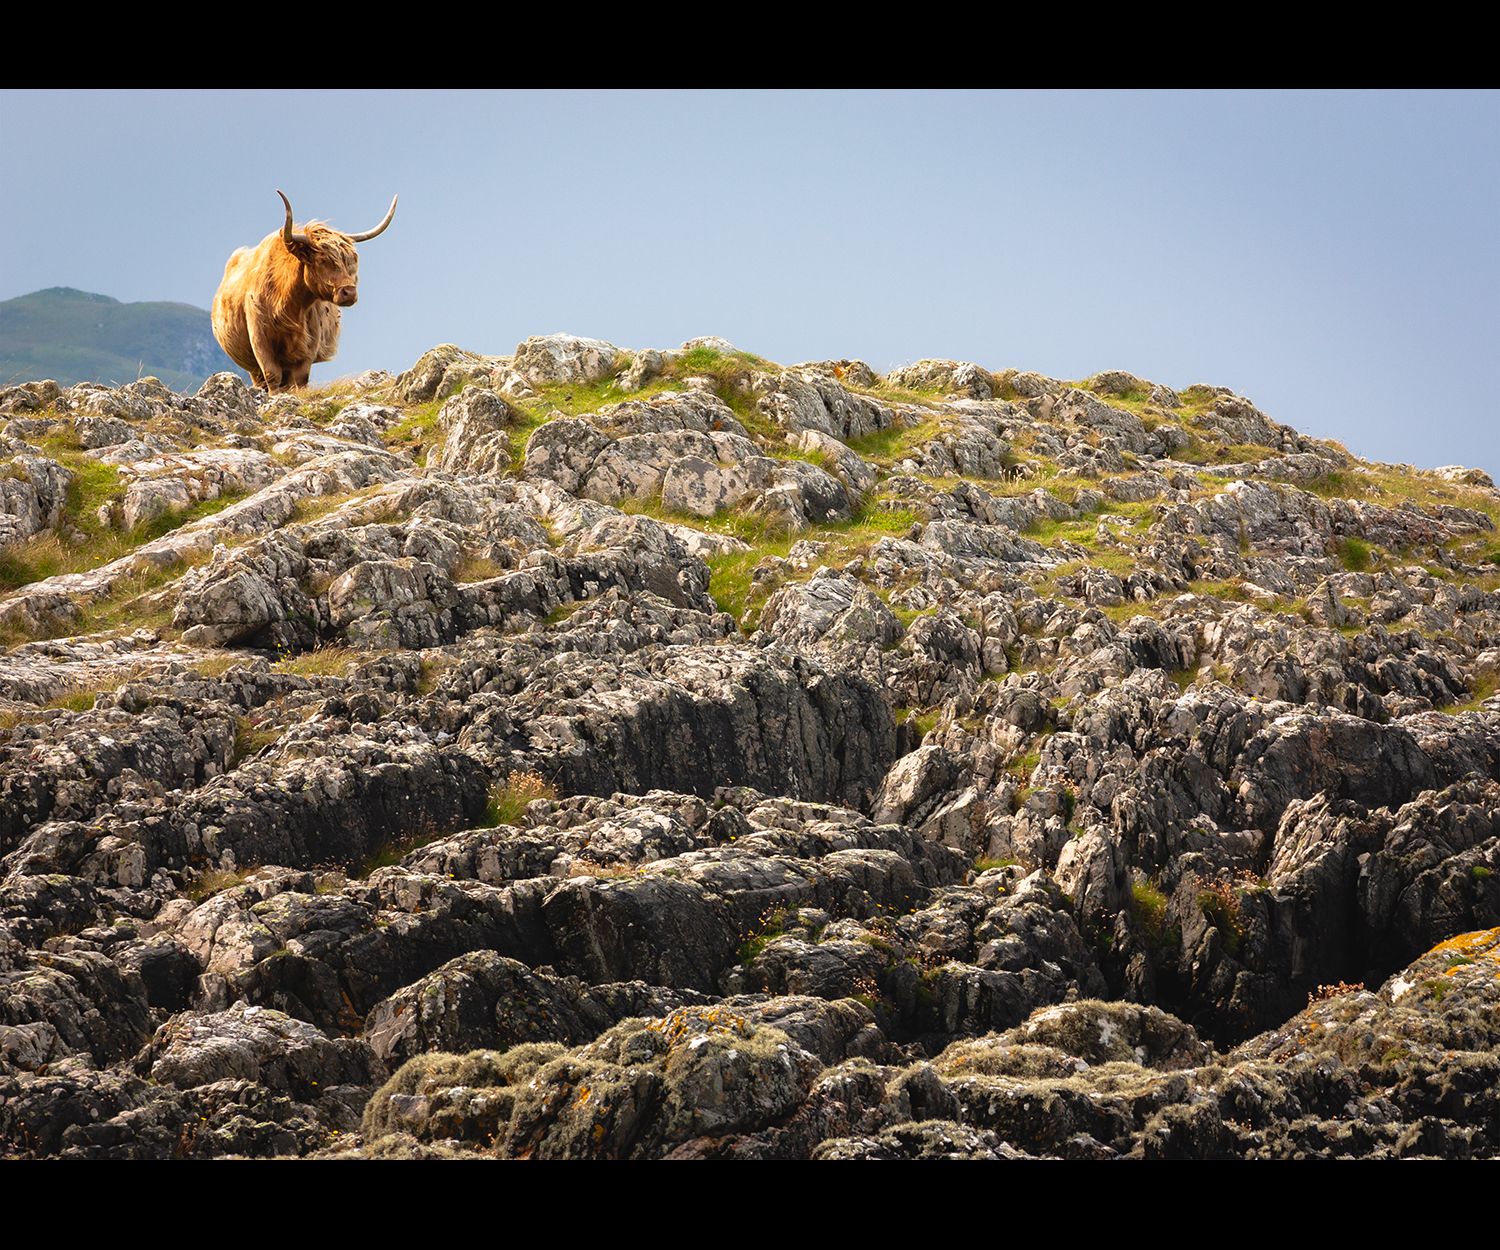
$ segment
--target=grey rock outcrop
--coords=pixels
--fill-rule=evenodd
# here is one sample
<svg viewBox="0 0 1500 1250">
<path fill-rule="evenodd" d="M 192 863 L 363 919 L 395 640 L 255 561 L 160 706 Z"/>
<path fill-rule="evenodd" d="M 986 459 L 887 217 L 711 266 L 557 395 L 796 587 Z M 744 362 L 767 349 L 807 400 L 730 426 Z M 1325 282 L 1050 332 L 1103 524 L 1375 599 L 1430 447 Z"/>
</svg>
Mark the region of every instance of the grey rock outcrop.
<svg viewBox="0 0 1500 1250">
<path fill-rule="evenodd" d="M 628 353 L 602 341 L 552 334 L 492 356 L 440 344 L 407 369 L 272 398 L 222 373 L 188 396 L 147 378 L 123 387 L 24 383 L 0 398 L 0 1155 L 33 1158 L 1214 1158 L 1500 1156 L 1500 977 L 1500 496 L 1483 470 L 1374 465 L 1286 426 L 1222 387 L 1174 388 L 1116 370 L 1079 382 L 924 359 L 881 378 L 856 359 L 777 367 L 714 337 Z"/>
</svg>

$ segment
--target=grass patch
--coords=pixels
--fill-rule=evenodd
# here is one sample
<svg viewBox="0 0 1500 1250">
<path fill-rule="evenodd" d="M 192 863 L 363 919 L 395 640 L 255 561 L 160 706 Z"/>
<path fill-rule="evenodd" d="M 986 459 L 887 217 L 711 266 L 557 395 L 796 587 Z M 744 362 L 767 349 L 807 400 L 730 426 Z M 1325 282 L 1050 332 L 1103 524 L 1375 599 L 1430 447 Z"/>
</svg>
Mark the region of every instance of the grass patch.
<svg viewBox="0 0 1500 1250">
<path fill-rule="evenodd" d="M 465 584 L 483 581 L 502 575 L 510 570 L 487 557 L 463 556 L 451 570 L 452 580 L 457 584 Z"/>
<path fill-rule="evenodd" d="M 331 424 L 341 411 L 352 401 L 347 397 L 316 393 L 312 388 L 308 388 L 305 399 L 301 405 L 301 413 L 317 425 Z"/>
<path fill-rule="evenodd" d="M 82 442 L 72 422 L 68 421 L 62 427 L 41 435 L 30 442 L 50 458 L 61 461 L 64 457 L 83 452 Z M 30 414 L 34 416 L 44 416 L 48 419 L 59 419 L 54 411 L 49 408 L 45 414 Z"/>
<path fill-rule="evenodd" d="M 550 612 L 545 620 L 544 624 L 548 626 L 555 626 L 569 619 L 581 609 L 594 601 L 589 599 L 580 599 L 561 604 Z"/>
<path fill-rule="evenodd" d="M 742 965 L 747 965 L 757 958 L 770 943 L 785 934 L 790 912 L 784 906 L 776 906 L 764 913 L 759 926 L 745 937 L 738 948 L 737 954 Z"/>
<path fill-rule="evenodd" d="M 863 458 L 887 470 L 896 462 L 908 458 L 942 434 L 950 423 L 942 418 L 934 417 L 909 425 L 893 426 L 846 440 L 846 445 Z"/>
<path fill-rule="evenodd" d="M 1492 675 L 1480 679 L 1474 683 L 1468 699 L 1448 705 L 1439 709 L 1450 714 L 1480 711 L 1485 701 L 1500 691 L 1500 675 Z"/>
<path fill-rule="evenodd" d="M 1133 502 L 1104 499 L 1077 518 L 1058 520 L 1041 516 L 1027 526 L 1023 532 L 1045 543 L 1062 539 L 1088 547 L 1098 541 L 1098 531 L 1101 524 L 1112 536 L 1115 528 L 1134 529 L 1142 522 L 1155 521 L 1159 505 L 1152 501 Z"/>
<path fill-rule="evenodd" d="M 416 687 L 417 696 L 427 696 L 435 690 L 443 674 L 453 667 L 453 662 L 444 658 L 436 658 L 423 657 L 419 665 L 419 675 Z"/>
<path fill-rule="evenodd" d="M 1368 570 L 1372 563 L 1370 545 L 1364 541 L 1353 536 L 1340 539 L 1336 545 L 1336 555 L 1346 570 L 1352 572 L 1360 572 Z"/>
<path fill-rule="evenodd" d="M 690 349 L 665 364 L 664 375 L 674 377 L 706 376 L 723 385 L 731 385 L 746 381 L 752 371 L 766 369 L 768 362 L 752 353 L 737 350 L 728 352 L 709 346 L 701 345 Z"/>
<path fill-rule="evenodd" d="M 66 490 L 58 531 L 47 531 L 0 551 L 0 589 L 12 590 L 58 574 L 88 571 L 130 552 L 141 541 L 114 529 L 98 517 L 99 510 L 123 496 L 119 471 L 70 448 L 50 444 L 45 450 L 73 474 Z"/>
<path fill-rule="evenodd" d="M 1151 600 L 1143 601 L 1132 599 L 1127 599 L 1119 604 L 1099 606 L 1098 610 L 1111 620 L 1119 624 L 1125 624 L 1139 616 L 1155 618 L 1156 612 L 1156 602 Z"/>
<path fill-rule="evenodd" d="M 216 497 L 199 500 L 183 511 L 165 514 L 139 526 L 135 532 L 147 541 L 161 537 L 186 525 L 219 513 L 249 497 L 252 492 L 241 490 L 224 491 Z"/>
<path fill-rule="evenodd" d="M 1213 388 L 1199 383 L 1178 392 L 1179 404 L 1176 411 L 1191 419 L 1198 418 L 1216 403 L 1220 397 Z"/>
<path fill-rule="evenodd" d="M 99 690 L 74 687 L 61 692 L 45 703 L 32 708 L 14 710 L 0 714 L 0 730 L 7 730 L 24 723 L 32 723 L 45 718 L 42 713 L 49 710 L 58 711 L 86 712 L 93 709 Z"/>
<path fill-rule="evenodd" d="M 1045 546 L 1066 542 L 1082 546 L 1092 546 L 1096 540 L 1096 524 L 1089 516 L 1062 520 L 1045 517 L 1038 518 L 1029 523 L 1022 532 L 1035 538 Z"/>
<path fill-rule="evenodd" d="M 1073 384 L 1080 389 L 1087 390 L 1112 405 L 1131 410 L 1144 407 L 1150 403 L 1150 393 L 1140 388 L 1129 388 L 1122 390 L 1111 390 L 1095 384 L 1095 379 L 1090 379 L 1084 382 Z"/>
<path fill-rule="evenodd" d="M 681 390 L 684 379 L 691 377 L 711 378 L 715 394 L 730 407 L 748 432 L 778 442 L 781 434 L 773 422 L 760 411 L 750 385 L 753 372 L 775 368 L 762 358 L 743 351 L 725 352 L 701 345 L 664 362 L 662 374 L 637 390 L 627 393 L 619 387 L 619 375 L 629 361 L 622 355 L 612 376 L 590 383 L 563 383 L 541 386 L 535 396 L 511 401 L 521 415 L 520 432 L 526 435 L 555 415 L 578 417 L 620 402 L 642 400 L 658 394 Z M 524 438 L 512 441 L 517 461 L 524 452 Z"/>
<path fill-rule="evenodd" d="M 849 520 L 820 528 L 819 533 L 846 534 L 866 534 L 904 536 L 921 520 L 912 509 L 900 507 L 880 507 L 872 501 L 853 514 Z"/>
<path fill-rule="evenodd" d="M 1257 463 L 1278 454 L 1272 449 L 1256 444 L 1232 444 L 1217 440 L 1206 440 L 1197 434 L 1190 432 L 1188 444 L 1170 452 L 1171 458 L 1181 462 L 1199 465 L 1213 465 Z"/>
<path fill-rule="evenodd" d="M 425 465 L 428 452 L 437 436 L 438 414 L 443 405 L 460 388 L 454 387 L 449 395 L 412 406 L 397 424 L 386 430 L 382 436 L 383 443 L 390 450 L 411 455 Z"/>
<path fill-rule="evenodd" d="M 1019 860 L 1012 858 L 979 857 L 974 861 L 973 870 L 977 875 L 991 870 L 1007 868 L 1019 864 Z"/>
<path fill-rule="evenodd" d="M 354 492 L 304 496 L 295 502 L 285 524 L 289 526 L 295 524 L 305 524 L 322 518 L 336 511 L 351 501 L 370 494 L 376 488 L 368 487 Z"/>
<path fill-rule="evenodd" d="M 486 813 L 486 826 L 518 825 L 529 803 L 536 799 L 554 799 L 558 797 L 558 788 L 533 769 L 512 773 L 490 788 Z"/>
<path fill-rule="evenodd" d="M 1058 466 L 1045 458 L 1032 457 L 1041 463 L 1036 476 L 986 487 L 989 492 L 1000 497 L 1017 497 L 1031 494 L 1038 489 L 1043 489 L 1065 504 L 1074 505 L 1084 491 L 1099 492 L 1103 483 L 1111 480 L 1111 476 L 1089 478 L 1063 472 Z M 1107 510 L 1121 512 L 1134 505 L 1101 500 L 1091 511 Z"/>
<path fill-rule="evenodd" d="M 611 878 L 634 877 L 640 875 L 640 868 L 636 865 L 619 863 L 607 864 L 586 856 L 579 856 L 571 860 L 566 873 L 570 878 L 586 876 L 600 878 Z"/>
<path fill-rule="evenodd" d="M 805 450 L 790 444 L 783 444 L 774 448 L 775 457 L 784 460 L 793 460 L 811 464 L 834 476 L 836 465 L 825 450 L 818 446 L 810 450 Z"/>
<path fill-rule="evenodd" d="M 92 710 L 99 692 L 91 689 L 77 688 L 59 694 L 47 702 L 46 707 L 77 712 L 84 712 Z"/>
<path fill-rule="evenodd" d="M 1148 431 L 1154 431 L 1164 424 L 1194 420 L 1207 410 L 1218 397 L 1203 387 L 1189 388 L 1199 393 L 1197 400 L 1185 400 L 1180 393 L 1176 407 L 1154 402 L 1148 392 L 1139 388 L 1131 388 L 1117 392 L 1094 386 L 1091 378 L 1089 382 L 1070 384 L 1093 393 L 1110 406 L 1126 410 L 1136 416 Z"/>
<path fill-rule="evenodd" d="M 1258 463 L 1269 458 L 1279 457 L 1280 453 L 1276 450 L 1259 444 L 1242 443 L 1238 444 L 1220 444 L 1220 451 L 1226 463 L 1241 463 L 1245 462 Z"/>
<path fill-rule="evenodd" d="M 236 767 L 245 760 L 257 754 L 262 750 L 278 741 L 282 735 L 282 729 L 271 726 L 257 726 L 250 717 L 241 715 L 236 718 L 233 748 L 233 765 Z"/>
<path fill-rule="evenodd" d="M 546 416 L 556 413 L 571 417 L 584 415 L 616 403 L 643 399 L 679 388 L 675 382 L 660 377 L 632 392 L 621 390 L 615 377 L 593 383 L 562 383 L 541 386 L 536 397 L 514 401 L 523 414 Z"/>
<path fill-rule="evenodd" d="M 55 620 L 33 633 L 11 626 L 0 629 L 0 646 L 10 646 L 27 641 L 111 631 L 128 626 L 130 630 L 150 629 L 166 637 L 175 636 L 170 624 L 174 603 L 170 596 L 161 596 L 156 593 L 191 568 L 207 562 L 211 553 L 201 552 L 166 565 L 150 565 L 115 579 L 109 594 L 80 607 L 78 616 L 64 620 Z"/>
<path fill-rule="evenodd" d="M 656 506 L 657 519 L 668 519 L 712 532 L 728 533 L 750 544 L 750 550 L 711 556 L 707 561 L 711 574 L 709 592 L 720 609 L 733 615 L 746 631 L 753 629 L 757 610 L 772 588 L 754 584 L 754 570 L 768 557 L 785 558 L 794 544 L 803 539 L 828 543 L 819 564 L 839 568 L 883 536 L 904 536 L 920 519 L 910 508 L 886 508 L 871 498 L 847 520 L 812 526 L 802 531 L 776 532 L 758 523 L 761 519 L 728 513 L 712 519 L 667 517 Z M 652 515 L 649 505 L 630 510 Z"/>
<path fill-rule="evenodd" d="M 676 360 L 668 363 L 668 373 L 675 377 L 706 376 L 713 379 L 715 393 L 729 407 L 748 432 L 768 442 L 779 443 L 783 434 L 774 421 L 760 410 L 757 399 L 750 388 L 752 372 L 767 368 L 767 362 L 746 352 L 724 353 L 712 348 L 700 347 L 692 349 Z"/>
<path fill-rule="evenodd" d="M 198 873 L 187 887 L 185 893 L 190 900 L 200 903 L 217 894 L 243 884 L 249 874 L 248 870 L 237 869 L 233 870 L 210 869 Z"/>
<path fill-rule="evenodd" d="M 1500 543 L 1482 541 L 1470 544 L 1463 553 L 1470 563 L 1500 566 Z"/>
<path fill-rule="evenodd" d="M 1028 783 L 1031 776 L 1040 763 L 1040 747 L 1029 751 L 1011 764 L 1004 769 L 1023 784 Z"/>
<path fill-rule="evenodd" d="M 898 718 L 898 723 L 911 725 L 920 737 L 924 737 L 935 729 L 940 722 L 941 714 L 939 710 L 918 711 L 907 709 L 904 714 Z"/>
<path fill-rule="evenodd" d="M 509 430 L 512 458 L 512 472 L 519 472 L 530 436 L 536 429 L 557 417 L 580 417 L 622 402 L 643 400 L 660 394 L 682 390 L 677 378 L 662 375 L 630 393 L 619 388 L 618 374 L 590 383 L 577 382 L 546 384 L 536 388 L 536 395 L 508 400 L 517 416 Z"/>
<path fill-rule="evenodd" d="M 947 388 L 935 383 L 925 387 L 901 386 L 890 382 L 887 377 L 878 377 L 874 388 L 848 387 L 852 391 L 890 402 L 901 402 L 920 405 L 925 405 L 934 400 L 944 400 L 948 393 Z"/>
<path fill-rule="evenodd" d="M 1238 954 L 1244 935 L 1239 896 L 1228 882 L 1221 881 L 1210 884 L 1198 894 L 1198 903 L 1207 917 L 1222 934 L 1226 950 L 1232 955 Z"/>
<path fill-rule="evenodd" d="M 1127 551 L 1094 551 L 1087 559 L 1071 560 L 1043 571 L 1034 566 L 1022 574 L 1032 581 L 1039 593 L 1049 597 L 1059 594 L 1062 581 L 1088 568 L 1097 568 L 1111 573 L 1123 580 L 1140 565 L 1138 558 Z"/>
<path fill-rule="evenodd" d="M 209 658 L 195 663 L 192 670 L 204 678 L 216 678 L 221 676 L 232 668 L 245 662 L 244 657 L 232 654 L 228 654 Z"/>
<path fill-rule="evenodd" d="M 121 492 L 120 474 L 116 467 L 90 458 L 81 458 L 66 464 L 74 476 L 67 489 L 67 509 L 79 515 L 79 523 L 86 524 L 98 507 L 110 501 Z"/>
<path fill-rule="evenodd" d="M 1325 498 L 1358 499 L 1394 507 L 1407 502 L 1429 509 L 1445 506 L 1462 508 L 1483 514 L 1496 528 L 1500 528 L 1500 505 L 1489 491 L 1438 477 L 1427 471 L 1375 464 L 1362 464 L 1349 469 L 1330 472 L 1304 485 L 1304 489 Z"/>
<path fill-rule="evenodd" d="M 1160 943 L 1163 937 L 1168 901 L 1168 897 L 1159 886 L 1145 879 L 1138 879 L 1132 885 L 1132 896 L 1135 914 L 1147 936 L 1155 943 Z"/>
<path fill-rule="evenodd" d="M 754 628 L 756 610 L 765 593 L 757 588 L 753 579 L 754 571 L 761 561 L 772 556 L 785 558 L 794 540 L 787 538 L 774 543 L 761 545 L 744 552 L 733 552 L 709 557 L 707 563 L 711 574 L 709 592 L 719 609 L 732 615 L 746 631 Z"/>
<path fill-rule="evenodd" d="M 904 628 L 908 628 L 920 617 L 932 614 L 933 608 L 910 608 L 891 603 L 889 597 L 892 592 L 881 588 L 876 588 L 874 592 L 885 601 L 893 614 Z"/>
<path fill-rule="evenodd" d="M 648 498 L 622 500 L 615 506 L 627 514 L 645 516 L 665 523 L 685 525 L 710 533 L 722 534 L 739 539 L 753 546 L 763 546 L 806 535 L 807 531 L 792 532 L 786 529 L 780 519 L 744 510 L 727 510 L 707 518 L 688 513 L 676 512 L 664 507 L 658 495 Z"/>
<path fill-rule="evenodd" d="M 1189 583 L 1188 591 L 1197 596 L 1239 602 L 1249 602 L 1252 596 L 1239 579 L 1219 580 L 1210 580 L 1195 580 Z"/>
<path fill-rule="evenodd" d="M 709 594 L 718 608 L 734 617 L 747 632 L 754 628 L 756 610 L 767 592 L 755 585 L 754 573 L 763 560 L 772 557 L 784 558 L 792 545 L 792 539 L 785 539 L 776 543 L 757 546 L 747 551 L 734 551 L 707 557 L 706 562 L 710 572 Z"/>
<path fill-rule="evenodd" d="M 1346 498 L 1356 493 L 1354 478 L 1350 472 L 1340 470 L 1329 472 L 1303 484 L 1302 488 L 1323 498 Z"/>
<path fill-rule="evenodd" d="M 363 653 L 351 648 L 334 645 L 320 645 L 310 650 L 277 660 L 271 667 L 277 672 L 307 677 L 320 676 L 343 676 L 349 664 L 361 658 Z"/>
<path fill-rule="evenodd" d="M 169 596 L 160 598 L 156 593 L 179 578 L 190 569 L 207 562 L 212 553 L 202 552 L 168 565 L 154 565 L 118 579 L 109 595 L 84 608 L 73 633 L 82 634 L 128 627 L 132 630 L 143 628 L 154 630 L 165 636 L 169 634 L 174 605 Z"/>
<path fill-rule="evenodd" d="M 10 546 L 0 553 L 0 592 L 14 590 L 57 575 L 88 572 L 128 555 L 144 544 L 154 541 L 186 525 L 217 513 L 247 497 L 246 492 L 230 492 L 213 499 L 202 500 L 181 511 L 165 513 L 128 531 L 116 530 L 80 514 L 64 525 L 67 531 L 77 536 L 77 541 L 66 541 L 55 532 L 48 531 Z"/>
</svg>

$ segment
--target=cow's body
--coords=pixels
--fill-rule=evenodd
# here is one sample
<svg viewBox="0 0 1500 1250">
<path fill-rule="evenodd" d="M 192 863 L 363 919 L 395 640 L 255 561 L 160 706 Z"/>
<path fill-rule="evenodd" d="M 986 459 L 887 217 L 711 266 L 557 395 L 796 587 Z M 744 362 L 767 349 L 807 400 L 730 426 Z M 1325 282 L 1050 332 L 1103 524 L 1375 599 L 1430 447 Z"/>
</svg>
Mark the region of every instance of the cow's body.
<svg viewBox="0 0 1500 1250">
<path fill-rule="evenodd" d="M 256 248 L 240 248 L 231 256 L 212 306 L 213 332 L 229 358 L 249 373 L 254 384 L 271 391 L 308 384 L 311 365 L 334 358 L 341 328 L 341 310 L 329 301 L 312 297 L 295 283 L 289 291 L 285 276 L 276 274 L 277 265 L 290 258 L 284 251 L 279 233 L 273 233 Z"/>
<path fill-rule="evenodd" d="M 341 328 L 341 309 L 356 302 L 358 260 L 354 244 L 377 235 L 389 224 L 395 208 L 395 200 L 385 220 L 373 231 L 348 236 L 316 221 L 294 228 L 289 202 L 284 229 L 269 235 L 254 248 L 240 248 L 230 257 L 212 306 L 212 323 L 215 337 L 230 358 L 249 373 L 254 384 L 273 392 L 307 385 L 312 364 L 334 358 Z"/>
</svg>

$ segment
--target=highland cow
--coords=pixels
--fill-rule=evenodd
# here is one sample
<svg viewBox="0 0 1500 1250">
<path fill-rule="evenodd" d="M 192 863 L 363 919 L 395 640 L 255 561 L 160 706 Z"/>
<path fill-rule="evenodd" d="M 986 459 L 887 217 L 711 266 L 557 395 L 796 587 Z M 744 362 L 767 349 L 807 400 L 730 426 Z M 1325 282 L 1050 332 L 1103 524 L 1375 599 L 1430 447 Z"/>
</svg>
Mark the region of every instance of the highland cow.
<svg viewBox="0 0 1500 1250">
<path fill-rule="evenodd" d="M 358 259 L 354 245 L 380 235 L 394 218 L 396 196 L 380 225 L 363 233 L 345 234 L 314 220 L 294 227 L 292 206 L 280 190 L 286 214 L 282 229 L 267 236 L 256 248 L 238 248 L 229 259 L 212 306 L 213 333 L 228 356 L 250 374 L 253 384 L 273 392 L 307 385 L 312 364 L 332 359 L 337 349 L 342 309 L 356 303 Z"/>
</svg>

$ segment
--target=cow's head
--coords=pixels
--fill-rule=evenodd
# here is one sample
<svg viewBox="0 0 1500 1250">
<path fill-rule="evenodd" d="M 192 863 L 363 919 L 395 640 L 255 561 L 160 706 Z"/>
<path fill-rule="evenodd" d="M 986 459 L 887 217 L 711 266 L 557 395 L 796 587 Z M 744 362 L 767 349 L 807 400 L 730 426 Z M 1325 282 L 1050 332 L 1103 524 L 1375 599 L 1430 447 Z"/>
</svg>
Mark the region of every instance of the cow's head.
<svg viewBox="0 0 1500 1250">
<path fill-rule="evenodd" d="M 282 238 L 287 250 L 301 264 L 303 282 L 314 295 L 342 307 L 356 303 L 358 259 L 354 245 L 375 237 L 384 231 L 393 220 L 397 200 L 395 196 L 384 219 L 372 230 L 356 234 L 345 234 L 316 221 L 307 223 L 299 230 L 294 228 L 292 207 L 285 194 L 278 190 L 286 209 Z"/>
</svg>

